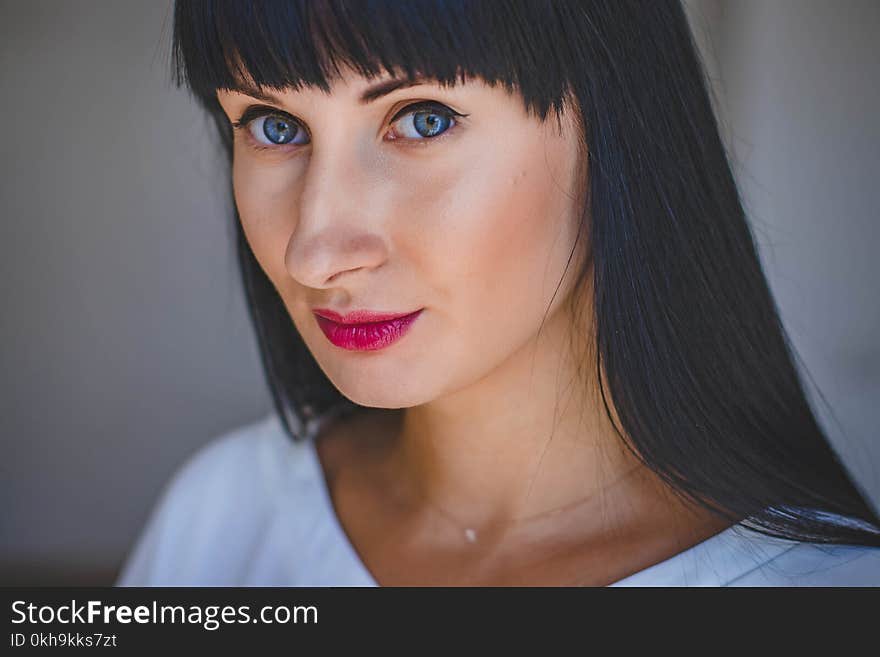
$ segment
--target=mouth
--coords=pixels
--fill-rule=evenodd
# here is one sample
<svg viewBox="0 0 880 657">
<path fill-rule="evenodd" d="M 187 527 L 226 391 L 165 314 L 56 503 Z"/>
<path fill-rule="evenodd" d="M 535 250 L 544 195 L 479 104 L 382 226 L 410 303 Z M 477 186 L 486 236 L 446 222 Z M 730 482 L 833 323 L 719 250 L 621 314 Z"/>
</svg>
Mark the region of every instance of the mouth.
<svg viewBox="0 0 880 657">
<path fill-rule="evenodd" d="M 370 351 L 384 348 L 396 342 L 403 337 L 425 308 L 409 313 L 382 313 L 362 310 L 349 313 L 344 316 L 328 309 L 312 309 L 317 322 L 322 331 L 331 343 L 340 348 L 355 351 Z"/>
</svg>

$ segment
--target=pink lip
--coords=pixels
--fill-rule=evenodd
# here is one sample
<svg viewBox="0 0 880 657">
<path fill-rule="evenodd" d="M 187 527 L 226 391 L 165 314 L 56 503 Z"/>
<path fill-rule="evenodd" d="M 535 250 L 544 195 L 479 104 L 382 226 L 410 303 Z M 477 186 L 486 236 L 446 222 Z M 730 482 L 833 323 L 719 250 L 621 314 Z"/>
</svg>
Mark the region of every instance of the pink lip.
<svg viewBox="0 0 880 657">
<path fill-rule="evenodd" d="M 329 309 L 318 308 L 313 310 L 318 324 L 331 343 L 345 349 L 359 351 L 376 350 L 386 347 L 403 337 L 423 309 L 410 313 L 382 313 L 363 310 L 354 311 L 343 316 Z"/>
</svg>

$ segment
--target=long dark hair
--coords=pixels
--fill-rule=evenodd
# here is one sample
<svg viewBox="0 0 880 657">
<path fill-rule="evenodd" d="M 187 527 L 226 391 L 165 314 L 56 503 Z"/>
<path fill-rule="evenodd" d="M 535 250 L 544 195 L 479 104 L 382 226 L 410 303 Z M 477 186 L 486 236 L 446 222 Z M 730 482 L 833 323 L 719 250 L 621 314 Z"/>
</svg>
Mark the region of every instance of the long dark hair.
<svg viewBox="0 0 880 657">
<path fill-rule="evenodd" d="M 337 65 L 346 64 L 366 76 L 402 72 L 452 84 L 463 74 L 518 92 L 528 111 L 543 120 L 575 100 L 589 164 L 579 238 L 589 236 L 589 256 L 577 273 L 573 305 L 591 285 L 594 304 L 590 320 L 595 362 L 584 363 L 584 370 L 595 374 L 606 412 L 625 445 L 678 493 L 721 516 L 772 536 L 803 541 L 880 546 L 880 518 L 846 471 L 813 414 L 794 363 L 794 355 L 761 266 L 711 104 L 704 70 L 680 1 L 414 0 L 239 2 L 232 0 L 178 0 L 175 5 L 172 66 L 176 82 L 187 86 L 212 117 L 231 163 L 233 131 L 214 94 L 219 89 L 237 89 L 243 77 L 264 87 L 295 88 L 310 84 L 328 92 Z M 234 226 L 245 291 L 269 387 L 282 424 L 293 439 L 304 439 L 316 418 L 361 410 L 329 382 L 299 335 L 275 289 L 256 260 L 244 236 L 236 210 Z"/>
</svg>

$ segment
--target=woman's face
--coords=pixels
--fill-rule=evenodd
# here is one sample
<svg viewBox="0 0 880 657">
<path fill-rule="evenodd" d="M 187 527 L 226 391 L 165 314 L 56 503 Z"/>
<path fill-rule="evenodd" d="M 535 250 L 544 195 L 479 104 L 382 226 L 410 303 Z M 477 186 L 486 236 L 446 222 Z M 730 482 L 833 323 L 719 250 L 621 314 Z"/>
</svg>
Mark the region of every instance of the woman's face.
<svg viewBox="0 0 880 657">
<path fill-rule="evenodd" d="M 561 133 L 552 112 L 545 124 L 527 114 L 520 98 L 475 79 L 446 88 L 432 82 L 401 88 L 363 103 L 364 91 L 393 78 L 389 76 L 370 80 L 348 70 L 327 95 L 317 89 L 284 90 L 262 101 L 240 92 L 218 91 L 218 98 L 230 121 L 238 121 L 249 106 L 270 107 L 269 114 L 250 113 L 235 134 L 233 173 L 234 194 L 246 237 L 259 263 L 277 289 L 295 325 L 325 374 L 346 397 L 366 407 L 406 408 L 448 395 L 483 379 L 536 335 L 548 308 L 547 323 L 560 311 L 578 262 L 573 260 L 562 286 L 556 291 L 573 247 L 579 219 L 578 132 L 571 113 L 565 114 Z M 328 309 L 344 315 L 356 310 L 402 314 L 422 310 L 399 339 L 377 349 L 369 340 L 388 335 L 391 327 L 342 329 L 323 321 L 336 345 L 322 329 L 314 309 Z"/>
</svg>

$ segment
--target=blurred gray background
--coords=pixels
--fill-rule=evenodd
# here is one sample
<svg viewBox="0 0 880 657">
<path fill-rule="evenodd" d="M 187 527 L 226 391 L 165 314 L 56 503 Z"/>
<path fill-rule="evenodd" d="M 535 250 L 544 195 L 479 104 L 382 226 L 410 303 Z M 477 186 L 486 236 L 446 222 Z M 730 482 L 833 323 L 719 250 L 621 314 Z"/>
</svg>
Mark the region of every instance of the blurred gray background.
<svg viewBox="0 0 880 657">
<path fill-rule="evenodd" d="M 260 418 L 271 409 L 234 264 L 226 180 L 212 130 L 186 93 L 174 88 L 168 76 L 171 0 L 0 1 L 0 123 L 3 127 L 0 190 L 0 432 L 4 455 L 0 469 L 0 584 L 111 584 L 166 480 L 188 455 L 224 430 Z M 803 364 L 829 405 L 814 395 L 814 407 L 846 462 L 876 504 L 880 502 L 880 347 L 880 304 L 878 298 L 880 230 L 880 87 L 878 83 L 880 4 L 874 1 L 690 0 L 686 6 L 714 85 L 717 109 L 773 291 Z"/>
</svg>

